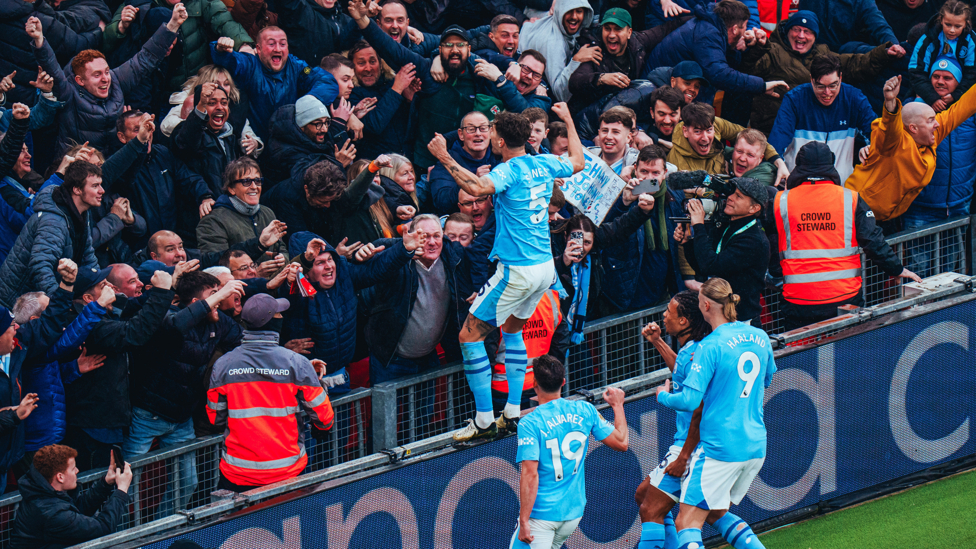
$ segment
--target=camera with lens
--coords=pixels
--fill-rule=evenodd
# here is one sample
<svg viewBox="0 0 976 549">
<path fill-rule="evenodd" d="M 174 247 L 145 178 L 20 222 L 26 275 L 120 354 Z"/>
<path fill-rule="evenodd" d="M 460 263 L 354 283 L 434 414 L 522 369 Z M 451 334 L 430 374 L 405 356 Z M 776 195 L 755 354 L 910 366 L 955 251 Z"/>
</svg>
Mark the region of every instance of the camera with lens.
<svg viewBox="0 0 976 549">
<path fill-rule="evenodd" d="M 736 186 L 731 182 L 732 176 L 723 174 L 709 174 L 703 170 L 697 170 L 688 172 L 676 172 L 668 175 L 667 181 L 670 188 L 685 191 L 685 197 L 682 202 L 682 208 L 686 215 L 681 217 L 672 217 L 671 220 L 677 223 L 690 223 L 688 205 L 691 200 L 699 200 L 705 212 L 705 223 L 721 224 L 726 198 L 736 192 Z"/>
</svg>

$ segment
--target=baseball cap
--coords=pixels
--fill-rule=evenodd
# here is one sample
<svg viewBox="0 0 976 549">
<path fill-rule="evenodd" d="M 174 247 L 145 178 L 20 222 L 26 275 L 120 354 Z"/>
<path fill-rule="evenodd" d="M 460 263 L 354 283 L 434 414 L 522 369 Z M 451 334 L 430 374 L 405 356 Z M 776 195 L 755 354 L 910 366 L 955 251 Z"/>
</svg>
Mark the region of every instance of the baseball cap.
<svg viewBox="0 0 976 549">
<path fill-rule="evenodd" d="M 283 298 L 276 299 L 269 295 L 261 293 L 253 296 L 246 301 L 242 309 L 241 318 L 248 327 L 254 329 L 258 329 L 264 326 L 277 314 L 288 310 L 290 304 L 288 300 Z"/>
<path fill-rule="evenodd" d="M 758 205 L 765 207 L 769 197 L 766 189 L 766 185 L 755 179 L 750 177 L 739 177 L 731 179 L 731 181 L 741 193 L 753 199 Z"/>
<path fill-rule="evenodd" d="M 601 26 L 609 23 L 613 23 L 620 27 L 632 27 L 632 19 L 630 13 L 625 9 L 617 7 L 618 8 L 611 8 L 605 12 L 601 21 Z"/>
<path fill-rule="evenodd" d="M 465 29 L 458 25 L 451 25 L 444 30 L 441 35 L 439 43 L 443 43 L 448 37 L 453 35 L 462 38 L 464 41 L 469 42 L 471 41 L 470 35 L 468 33 Z"/>
<path fill-rule="evenodd" d="M 109 267 L 102 269 L 92 268 L 82 268 L 78 270 L 74 286 L 73 294 L 76 299 L 81 297 L 85 292 L 106 279 L 113 270 Z"/>
<path fill-rule="evenodd" d="M 678 77 L 687 81 L 696 80 L 701 80 L 703 86 L 710 85 L 704 76 L 700 65 L 694 61 L 683 61 L 672 67 L 671 77 Z"/>
</svg>

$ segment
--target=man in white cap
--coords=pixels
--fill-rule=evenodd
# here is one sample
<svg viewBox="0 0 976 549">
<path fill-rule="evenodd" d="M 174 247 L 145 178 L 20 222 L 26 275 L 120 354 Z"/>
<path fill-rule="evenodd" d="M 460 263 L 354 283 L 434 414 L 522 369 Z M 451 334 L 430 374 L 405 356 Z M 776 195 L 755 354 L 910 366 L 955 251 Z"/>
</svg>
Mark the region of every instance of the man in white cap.
<svg viewBox="0 0 976 549">
<path fill-rule="evenodd" d="M 271 330 L 272 319 L 281 318 L 281 313 L 290 307 L 287 299 L 276 299 L 266 294 L 257 294 L 246 301 L 241 316 L 245 329 L 241 345 L 217 360 L 213 367 L 207 399 L 207 414 L 214 426 L 226 426 L 227 436 L 219 467 L 220 473 L 218 488 L 240 492 L 295 477 L 302 473 L 308 462 L 304 441 L 304 423 L 300 414 L 303 408 L 313 423 L 313 433 L 330 429 L 333 423 L 334 413 L 327 393 L 319 379 L 325 372 L 325 363 L 317 360 L 311 362 L 301 355 L 278 345 L 278 332 Z"/>
</svg>

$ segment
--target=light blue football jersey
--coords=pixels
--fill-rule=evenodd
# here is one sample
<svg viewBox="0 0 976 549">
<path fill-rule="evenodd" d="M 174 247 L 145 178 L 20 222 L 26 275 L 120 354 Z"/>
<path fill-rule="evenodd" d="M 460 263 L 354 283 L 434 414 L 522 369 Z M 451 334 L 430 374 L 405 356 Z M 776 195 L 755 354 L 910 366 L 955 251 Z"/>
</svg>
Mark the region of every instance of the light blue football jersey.
<svg viewBox="0 0 976 549">
<path fill-rule="evenodd" d="M 548 206 L 555 178 L 565 178 L 573 175 L 573 167 L 568 159 L 548 154 L 542 154 L 535 156 L 518 156 L 496 166 L 488 175 L 495 187 L 494 205 L 496 228 L 496 236 L 490 257 L 510 266 L 529 266 L 541 264 L 552 260 L 549 235 L 548 216 Z"/>
<path fill-rule="evenodd" d="M 584 476 L 584 465 L 590 434 L 602 441 L 614 431 L 614 427 L 588 402 L 557 399 L 540 406 L 522 418 L 518 425 L 518 444 L 516 461 L 538 461 L 539 484 L 536 500 L 530 516 L 535 519 L 551 521 L 565 521 L 582 517 L 586 502 L 586 494 Z"/>
<path fill-rule="evenodd" d="M 683 386 L 692 362 L 694 356 L 694 352 L 697 348 L 698 342 L 690 340 L 679 350 L 675 360 L 675 368 L 672 374 L 672 394 L 676 394 L 680 392 Z M 688 434 L 693 412 L 688 412 L 676 410 L 676 430 L 673 444 L 679 447 L 683 446 Z"/>
<path fill-rule="evenodd" d="M 722 324 L 700 342 L 694 354 L 694 358 L 683 385 L 704 393 L 704 406 L 700 429 L 701 443 L 706 457 L 725 462 L 740 462 L 764 457 L 766 452 L 766 432 L 763 417 L 764 389 L 769 386 L 776 369 L 771 343 L 765 331 L 739 322 Z"/>
</svg>

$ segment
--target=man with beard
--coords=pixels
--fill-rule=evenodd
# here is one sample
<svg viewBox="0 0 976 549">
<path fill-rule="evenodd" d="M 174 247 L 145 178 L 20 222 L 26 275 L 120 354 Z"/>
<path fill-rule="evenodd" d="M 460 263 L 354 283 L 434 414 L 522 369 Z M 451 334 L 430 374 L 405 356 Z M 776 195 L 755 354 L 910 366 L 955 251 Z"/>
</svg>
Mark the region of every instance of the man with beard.
<svg viewBox="0 0 976 549">
<path fill-rule="evenodd" d="M 653 126 L 647 128 L 646 133 L 655 139 L 656 143 L 670 149 L 673 145 L 673 132 L 681 118 L 681 108 L 686 104 L 683 94 L 678 90 L 669 86 L 664 86 L 655 90 L 650 97 Z"/>
<path fill-rule="evenodd" d="M 440 40 L 440 61 L 444 70 L 448 75 L 448 81 L 442 84 L 435 81 L 431 74 L 432 60 L 424 58 L 397 43 L 379 28 L 377 24 L 369 19 L 364 4 L 354 1 L 349 4 L 350 15 L 355 19 L 365 38 L 392 69 L 398 71 L 410 62 L 415 66 L 417 75 L 423 82 L 421 93 L 416 99 L 418 126 L 414 148 L 414 166 L 420 173 L 437 162 L 424 145 L 437 133 L 448 133 L 458 128 L 464 116 L 473 110 L 478 95 L 488 96 L 495 99 L 503 107 L 520 112 L 518 101 L 524 100 L 514 84 L 508 81 L 498 68 L 484 60 L 479 59 L 473 64 L 470 59 L 470 38 L 467 31 L 455 25 L 448 27 L 442 34 Z"/>
<path fill-rule="evenodd" d="M 702 88 L 708 86 L 708 82 L 704 77 L 701 67 L 696 61 L 680 61 L 675 67 L 659 67 L 648 74 L 647 79 L 660 88 L 669 86 L 682 94 L 684 103 L 689 104 L 696 100 Z"/>
<path fill-rule="evenodd" d="M 336 157 L 339 151 L 330 134 L 330 130 L 334 124 L 343 125 L 341 121 L 333 120 L 326 107 L 315 96 L 307 95 L 302 97 L 293 105 L 281 106 L 272 118 L 268 146 L 268 164 L 277 168 L 274 172 L 287 175 L 281 181 L 301 179 L 306 169 L 314 163 L 324 160 L 329 160 L 341 166 L 342 162 Z M 343 154 L 343 159 L 349 158 Z"/>
<path fill-rule="evenodd" d="M 536 21 L 524 24 L 520 37 L 520 44 L 525 49 L 533 49 L 540 52 L 547 61 L 546 79 L 557 101 L 568 101 L 570 97 L 569 82 L 571 76 L 582 63 L 602 60 L 602 50 L 595 44 L 584 45 L 579 38 L 581 30 L 590 27 L 593 17 L 593 10 L 586 0 L 553 0 L 553 14 L 542 17 Z"/>
<path fill-rule="evenodd" d="M 673 147 L 668 156 L 668 161 L 673 164 L 680 170 L 704 170 L 710 173 L 725 173 L 724 141 L 738 135 L 744 128 L 715 116 L 714 108 L 707 104 L 695 102 L 682 108 L 681 113 L 682 122 L 678 124 L 673 133 Z M 764 160 L 772 162 L 777 166 L 777 182 L 790 175 L 785 163 L 771 146 L 767 145 L 765 149 Z"/>
<path fill-rule="evenodd" d="M 244 282 L 232 280 L 221 286 L 217 278 L 200 270 L 182 273 L 175 284 L 180 306 L 172 306 L 151 340 L 137 351 L 134 363 L 141 366 L 132 370 L 132 423 L 123 445 L 124 455 L 133 457 L 148 453 L 154 439 L 159 437 L 163 448 L 184 443 L 195 438 L 192 415 L 203 402 L 204 372 L 217 348 L 226 352 L 238 346 L 242 336 L 240 326 L 217 308 L 231 294 L 243 295 Z M 196 455 L 191 452 L 181 457 L 180 500 L 175 502 L 174 489 L 166 489 L 158 510 L 159 516 L 169 516 L 176 508 L 184 508 L 197 486 Z"/>
<path fill-rule="evenodd" d="M 325 105 L 331 105 L 338 95 L 338 85 L 332 75 L 318 67 L 311 67 L 296 57 L 289 54 L 288 38 L 284 31 L 273 25 L 260 30 L 255 48 L 256 56 L 233 51 L 233 39 L 221 38 L 211 44 L 211 52 L 214 63 L 229 70 L 236 85 L 246 91 L 249 103 L 249 119 L 256 134 L 263 139 L 267 138 L 269 131 L 269 119 L 280 106 L 295 103 L 300 96 L 312 94 Z"/>
<path fill-rule="evenodd" d="M 375 158 L 382 154 L 392 153 L 406 155 L 411 154 L 413 149 L 407 142 L 411 134 L 410 115 L 410 104 L 415 94 L 420 88 L 421 80 L 417 78 L 414 63 L 408 63 L 402 66 L 392 80 L 386 78 L 379 59 L 374 48 L 363 40 L 353 45 L 348 54 L 353 64 L 356 78 L 360 84 L 351 90 L 350 101 L 357 104 L 367 98 L 377 98 L 374 108 L 363 116 L 363 139 L 357 141 L 357 148 L 363 158 Z"/>
<path fill-rule="evenodd" d="M 449 149 L 450 156 L 467 169 L 480 175 L 485 175 L 498 164 L 499 158 L 491 151 L 490 138 L 490 124 L 488 119 L 483 113 L 472 111 L 463 117 L 457 133 L 458 138 Z M 457 183 L 442 163 L 437 163 L 429 175 L 429 186 L 434 205 L 434 210 L 437 215 L 447 215 L 459 210 L 457 205 L 460 201 L 458 193 L 459 187 Z"/>
<path fill-rule="evenodd" d="M 845 181 L 853 172 L 856 132 L 866 137 L 871 135 L 871 126 L 876 116 L 867 99 L 860 90 L 843 82 L 842 66 L 840 56 L 830 53 L 814 58 L 810 66 L 811 81 L 786 94 L 776 116 L 768 141 L 783 156 L 788 168 L 793 169 L 798 150 L 808 142 L 825 142 L 835 155 L 835 165 L 840 175 L 841 181 Z M 868 151 L 867 145 L 860 151 L 860 158 L 863 163 Z"/>
</svg>

